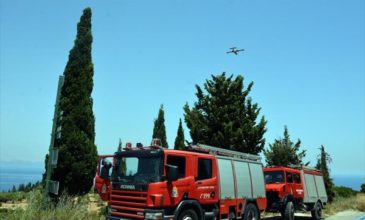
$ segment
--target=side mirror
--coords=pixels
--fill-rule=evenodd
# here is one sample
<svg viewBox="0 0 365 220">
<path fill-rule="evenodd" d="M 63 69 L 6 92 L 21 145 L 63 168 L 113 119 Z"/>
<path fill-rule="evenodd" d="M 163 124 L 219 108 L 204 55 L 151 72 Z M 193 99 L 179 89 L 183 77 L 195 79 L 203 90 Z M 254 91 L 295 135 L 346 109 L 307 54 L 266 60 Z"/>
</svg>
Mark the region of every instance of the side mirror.
<svg viewBox="0 0 365 220">
<path fill-rule="evenodd" d="M 173 181 L 178 179 L 178 166 L 174 166 L 172 165 L 166 164 L 167 180 L 168 181 Z"/>
<path fill-rule="evenodd" d="M 109 180 L 109 171 L 112 166 L 110 162 L 103 161 L 101 170 L 100 175 L 101 178 L 107 180 Z"/>
</svg>

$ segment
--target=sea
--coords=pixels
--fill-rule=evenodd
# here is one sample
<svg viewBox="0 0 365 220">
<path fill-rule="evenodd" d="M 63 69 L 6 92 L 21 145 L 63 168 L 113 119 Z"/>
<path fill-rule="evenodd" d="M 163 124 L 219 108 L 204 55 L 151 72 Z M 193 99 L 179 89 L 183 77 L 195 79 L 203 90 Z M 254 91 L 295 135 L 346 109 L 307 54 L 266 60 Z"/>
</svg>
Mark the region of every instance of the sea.
<svg viewBox="0 0 365 220">
<path fill-rule="evenodd" d="M 33 184 L 41 180 L 44 172 L 44 164 L 40 162 L 35 162 L 13 161 L 0 161 L 0 192 L 5 191 L 11 190 L 13 185 L 17 187 L 21 184 L 26 184 L 30 182 Z M 336 186 L 346 186 L 358 191 L 360 190 L 361 184 L 365 184 L 365 173 L 362 175 L 333 175 L 332 177 Z"/>
<path fill-rule="evenodd" d="M 0 192 L 5 191 L 11 190 L 14 185 L 17 189 L 20 184 L 26 184 L 30 182 L 33 184 L 37 182 L 42 180 L 42 176 L 44 172 L 44 164 L 39 162 L 35 162 L 13 161 L 0 161 Z"/>
</svg>

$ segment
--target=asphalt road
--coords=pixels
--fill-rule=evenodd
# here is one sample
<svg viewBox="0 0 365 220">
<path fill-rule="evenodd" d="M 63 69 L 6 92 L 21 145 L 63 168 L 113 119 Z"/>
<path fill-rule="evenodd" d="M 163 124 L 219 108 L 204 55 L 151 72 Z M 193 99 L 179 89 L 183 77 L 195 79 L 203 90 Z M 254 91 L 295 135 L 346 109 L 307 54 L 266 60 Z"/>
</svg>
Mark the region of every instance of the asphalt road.
<svg viewBox="0 0 365 220">
<path fill-rule="evenodd" d="M 347 210 L 347 211 L 340 212 L 333 216 L 327 217 L 326 216 L 325 220 L 365 220 L 365 212 L 360 212 L 351 210 Z M 310 220 L 312 219 L 310 215 L 311 214 L 304 214 L 300 213 L 295 215 L 295 220 Z M 281 220 L 281 218 L 280 216 L 277 216 L 273 217 L 262 217 L 263 220 Z"/>
</svg>

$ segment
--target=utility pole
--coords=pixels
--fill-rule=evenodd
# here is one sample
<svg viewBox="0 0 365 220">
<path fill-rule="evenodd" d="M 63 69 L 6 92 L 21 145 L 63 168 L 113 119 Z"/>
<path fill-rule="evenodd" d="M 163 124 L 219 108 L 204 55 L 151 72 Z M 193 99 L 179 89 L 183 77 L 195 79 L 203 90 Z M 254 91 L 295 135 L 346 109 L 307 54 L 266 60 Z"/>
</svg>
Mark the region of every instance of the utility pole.
<svg viewBox="0 0 365 220">
<path fill-rule="evenodd" d="M 63 84 L 64 82 L 64 76 L 62 75 L 60 76 L 59 77 L 58 86 L 56 98 L 52 129 L 51 138 L 49 149 L 48 159 L 47 164 L 47 170 L 46 177 L 45 182 L 46 180 L 46 185 L 44 191 L 44 197 L 45 207 L 47 207 L 49 202 L 49 193 L 54 193 L 52 194 L 58 195 L 59 182 L 57 181 L 52 181 L 51 178 L 53 169 L 56 168 L 57 164 L 58 156 L 58 149 L 55 145 L 55 140 L 61 137 L 61 127 L 57 125 L 58 117 L 62 117 L 62 112 L 59 112 L 59 102 Z"/>
</svg>

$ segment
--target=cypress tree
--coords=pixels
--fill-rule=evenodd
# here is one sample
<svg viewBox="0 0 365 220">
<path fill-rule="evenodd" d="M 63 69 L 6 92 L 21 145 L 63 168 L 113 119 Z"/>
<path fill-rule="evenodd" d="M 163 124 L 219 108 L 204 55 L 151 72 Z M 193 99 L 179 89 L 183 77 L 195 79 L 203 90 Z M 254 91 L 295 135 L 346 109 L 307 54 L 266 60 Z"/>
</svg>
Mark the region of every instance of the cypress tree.
<svg viewBox="0 0 365 220">
<path fill-rule="evenodd" d="M 264 149 L 264 154 L 266 158 L 266 162 L 268 166 L 279 166 L 298 165 L 302 165 L 303 163 L 302 161 L 306 154 L 306 153 L 305 149 L 298 153 L 300 149 L 301 142 L 299 138 L 295 144 L 291 140 L 289 135 L 287 126 L 285 126 L 284 129 L 284 137 L 279 139 L 275 139 L 275 140 L 273 144 L 269 144 L 269 149 Z"/>
<path fill-rule="evenodd" d="M 164 116 L 164 112 L 163 105 L 160 106 L 162 107 L 160 107 L 157 119 L 155 119 L 154 124 L 153 133 L 152 138 L 159 138 L 161 141 L 162 146 L 168 148 L 168 144 L 167 142 L 165 126 L 164 122 L 165 122 Z"/>
<path fill-rule="evenodd" d="M 55 148 L 59 148 L 59 154 L 57 168 L 54 169 L 51 180 L 59 181 L 59 194 L 65 191 L 72 195 L 79 195 L 86 194 L 92 187 L 95 174 L 95 169 L 97 162 L 97 150 L 94 143 L 95 137 L 95 131 L 94 127 L 95 121 L 92 108 L 93 102 L 91 95 L 93 88 L 93 76 L 94 72 L 91 53 L 92 47 L 91 19 L 92 13 L 90 8 L 86 8 L 83 13 L 77 26 L 77 36 L 69 55 L 69 59 L 64 70 L 64 82 L 61 93 L 59 107 L 59 116 L 57 120 L 59 135 L 55 143 Z"/>
<path fill-rule="evenodd" d="M 332 160 L 330 156 L 325 150 L 324 146 L 322 145 L 320 149 L 321 153 L 318 156 L 316 168 L 317 169 L 321 171 L 323 175 L 325 186 L 329 202 L 332 202 L 334 198 L 335 195 L 334 190 L 334 186 L 332 178 L 330 176 L 330 171 L 327 164 L 332 162 Z"/>
<path fill-rule="evenodd" d="M 184 150 L 185 148 L 184 140 L 185 142 L 184 131 L 182 126 L 182 122 L 180 118 L 179 123 L 178 129 L 177 131 L 177 135 L 175 141 L 174 149 L 179 150 Z"/>
<path fill-rule="evenodd" d="M 117 152 L 121 152 L 122 150 L 122 143 L 120 138 L 119 140 L 119 144 L 118 145 Z"/>
<path fill-rule="evenodd" d="M 200 143 L 247 153 L 257 154 L 261 152 L 265 144 L 265 140 L 263 136 L 266 131 L 266 121 L 264 117 L 258 118 L 261 108 L 259 108 L 257 103 L 253 103 L 252 98 L 248 96 L 253 86 L 253 82 L 249 83 L 248 87 L 244 89 L 243 76 L 239 75 L 233 80 L 233 75 L 226 77 L 225 73 L 216 76 L 212 75 L 212 79 L 205 82 L 204 85 L 205 93 L 200 86 L 196 85 L 197 90 L 196 95 L 198 100 L 191 109 L 187 103 L 184 107 L 185 115 L 185 121 L 190 132 L 193 143 Z"/>
</svg>

